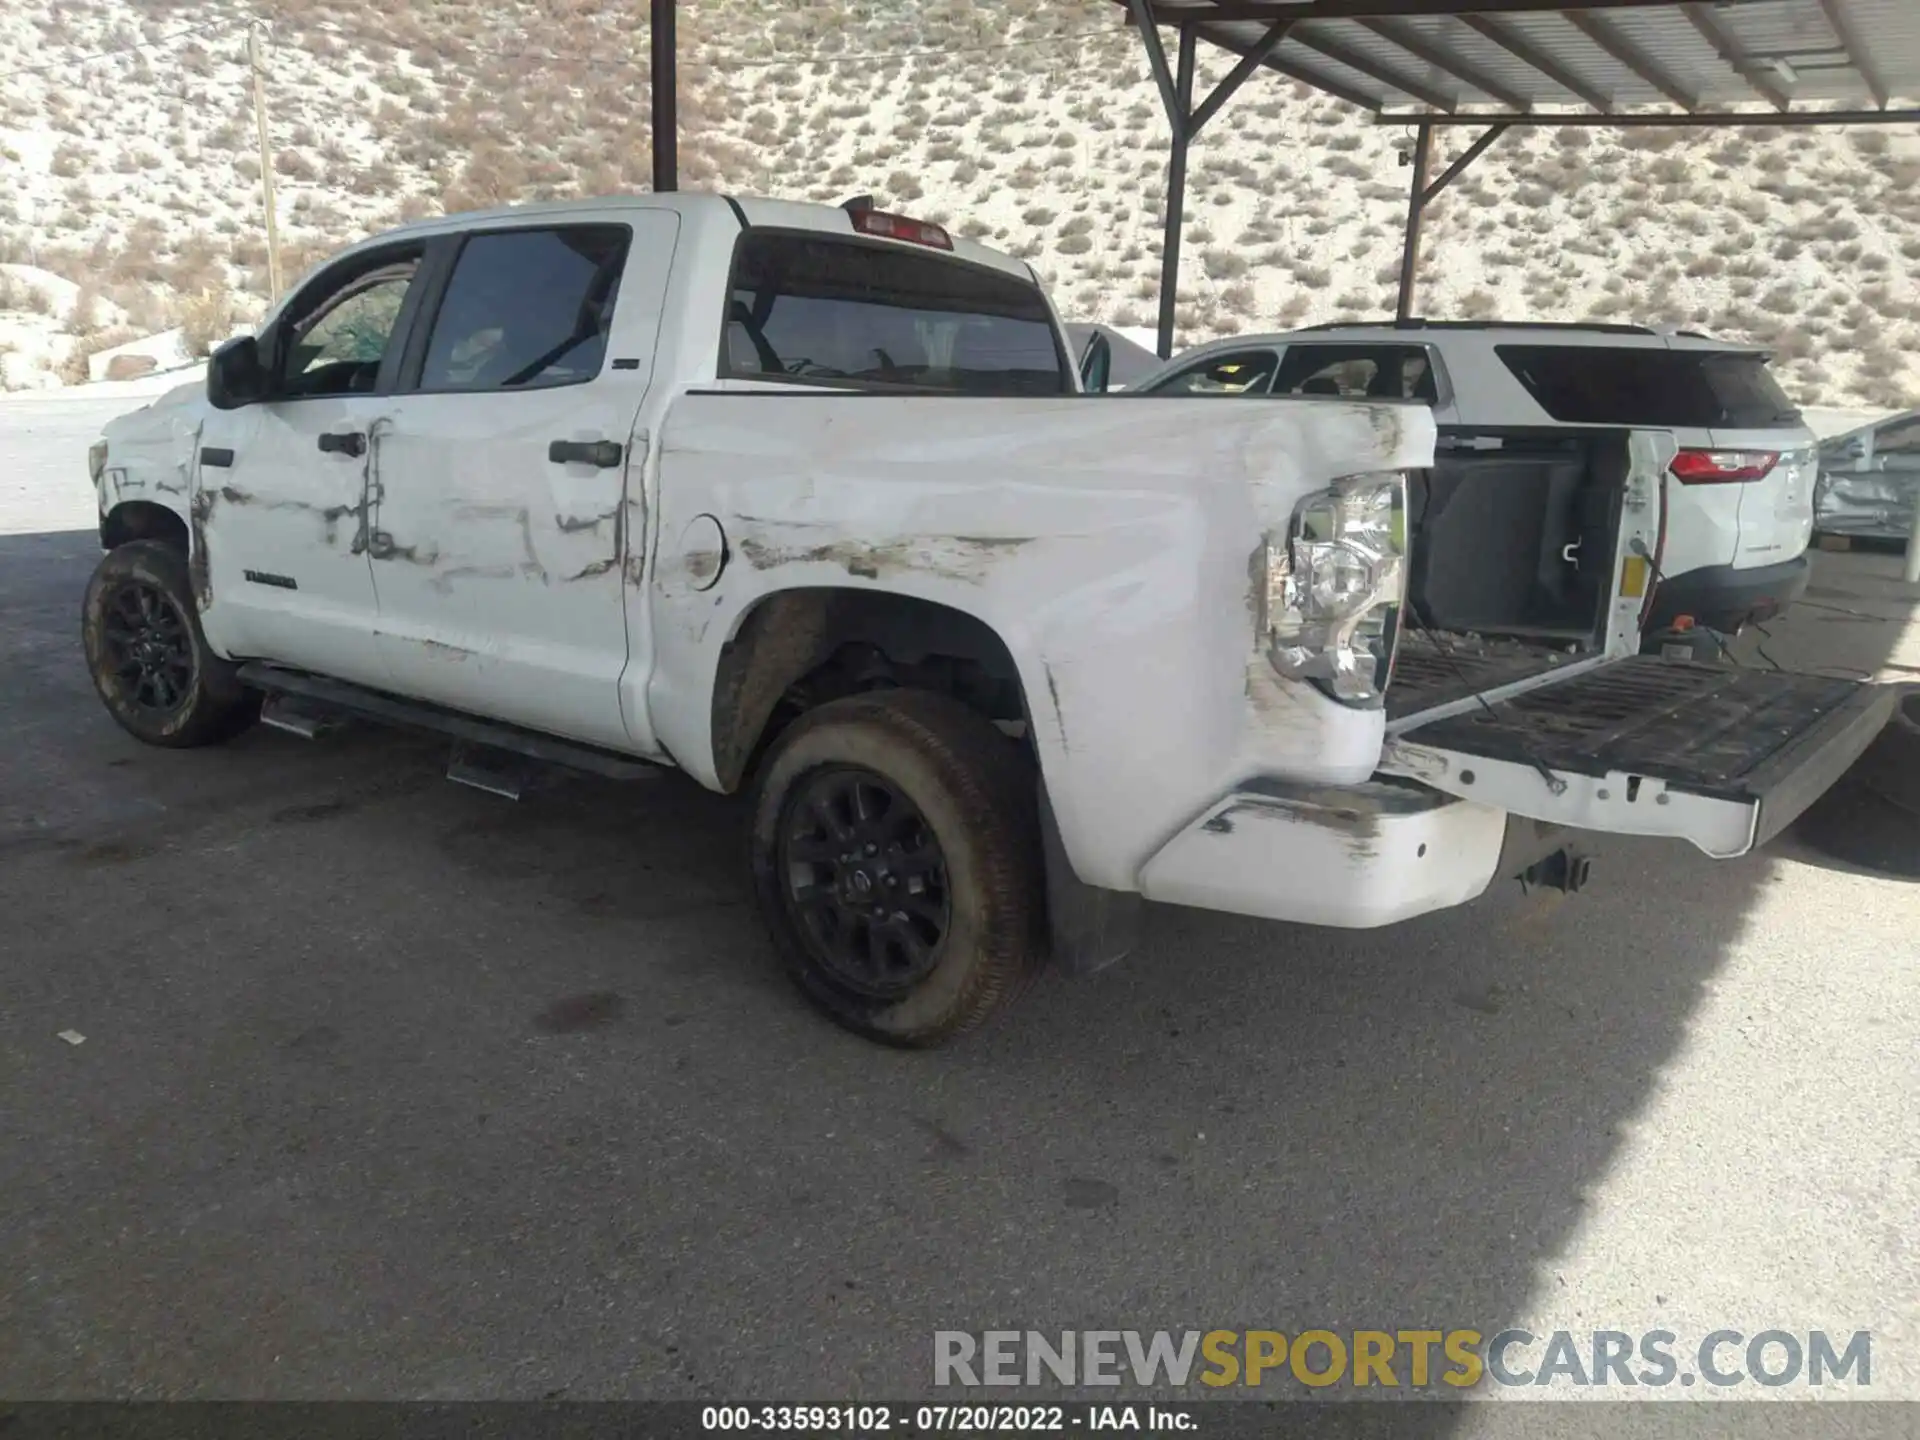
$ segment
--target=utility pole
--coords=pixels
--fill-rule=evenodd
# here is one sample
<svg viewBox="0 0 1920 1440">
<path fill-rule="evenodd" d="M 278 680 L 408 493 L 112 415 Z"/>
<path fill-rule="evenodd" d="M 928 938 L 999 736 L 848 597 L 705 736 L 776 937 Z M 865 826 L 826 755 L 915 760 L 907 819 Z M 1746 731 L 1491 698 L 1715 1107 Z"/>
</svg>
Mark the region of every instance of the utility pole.
<svg viewBox="0 0 1920 1440">
<path fill-rule="evenodd" d="M 677 138 L 678 140 L 676 0 L 652 0 L 650 15 L 653 177 L 652 186 L 656 194 L 678 190 Z"/>
<path fill-rule="evenodd" d="M 272 151 L 269 141 L 264 76 L 259 44 L 260 23 L 249 25 L 247 41 L 248 64 L 251 72 L 261 174 L 270 296 L 270 302 L 278 299 L 281 293 L 282 281 L 278 239 Z"/>
</svg>

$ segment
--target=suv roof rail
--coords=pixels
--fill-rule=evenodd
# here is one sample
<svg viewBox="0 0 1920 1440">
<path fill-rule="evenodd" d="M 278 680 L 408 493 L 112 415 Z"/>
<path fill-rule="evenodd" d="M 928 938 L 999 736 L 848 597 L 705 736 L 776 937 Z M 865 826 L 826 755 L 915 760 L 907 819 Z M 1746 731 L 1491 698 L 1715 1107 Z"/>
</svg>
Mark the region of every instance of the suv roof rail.
<svg viewBox="0 0 1920 1440">
<path fill-rule="evenodd" d="M 1490 330 L 1495 329 L 1561 331 L 1615 334 L 1652 335 L 1659 333 L 1649 326 L 1606 322 L 1476 321 L 1414 319 L 1329 322 L 1301 328 L 1301 333 L 1359 329 L 1378 330 Z"/>
</svg>

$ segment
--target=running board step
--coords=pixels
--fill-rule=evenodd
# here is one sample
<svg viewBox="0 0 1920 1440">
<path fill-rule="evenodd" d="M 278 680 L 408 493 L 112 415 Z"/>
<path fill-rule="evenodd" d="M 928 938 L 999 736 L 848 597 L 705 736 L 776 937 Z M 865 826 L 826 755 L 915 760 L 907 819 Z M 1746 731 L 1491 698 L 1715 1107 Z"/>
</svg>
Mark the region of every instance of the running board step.
<svg viewBox="0 0 1920 1440">
<path fill-rule="evenodd" d="M 456 738 L 451 747 L 446 774 L 449 781 L 517 802 L 534 785 L 545 768 L 542 763 L 514 753 Z"/>
<path fill-rule="evenodd" d="M 282 714 L 316 718 L 323 726 L 345 716 L 405 729 L 424 730 L 445 735 L 457 742 L 454 763 L 449 764 L 449 777 L 463 783 L 476 783 L 453 773 L 457 769 L 478 774 L 483 764 L 460 765 L 461 752 L 495 751 L 532 761 L 621 780 L 651 779 L 665 773 L 663 766 L 620 753 L 476 717 L 428 703 L 409 700 L 356 685 L 253 661 L 240 667 L 239 680 L 264 692 L 263 719 L 269 709 Z M 505 793 L 490 782 L 478 788 Z M 319 733 L 296 728 L 294 734 Z"/>
<path fill-rule="evenodd" d="M 282 694 L 268 694 L 263 698 L 260 715 L 261 724 L 311 740 L 332 729 L 337 728 L 337 718 L 317 708 L 304 704 L 297 698 Z"/>
</svg>

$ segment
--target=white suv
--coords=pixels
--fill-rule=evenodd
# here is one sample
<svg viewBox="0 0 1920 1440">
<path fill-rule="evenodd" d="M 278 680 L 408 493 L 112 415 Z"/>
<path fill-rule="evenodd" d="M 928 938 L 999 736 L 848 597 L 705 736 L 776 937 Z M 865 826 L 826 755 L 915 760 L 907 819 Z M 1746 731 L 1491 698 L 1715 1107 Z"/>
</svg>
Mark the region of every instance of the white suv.
<svg viewBox="0 0 1920 1440">
<path fill-rule="evenodd" d="M 1649 649 L 1694 626 L 1729 634 L 1776 615 L 1800 595 L 1806 584 L 1818 442 L 1767 369 L 1767 352 L 1686 333 L 1632 326 L 1409 321 L 1324 326 L 1286 334 L 1233 337 L 1189 350 L 1128 388 L 1163 394 L 1334 396 L 1425 401 L 1441 429 L 1441 449 L 1477 450 L 1513 437 L 1598 429 L 1668 432 L 1677 450 L 1668 472 L 1656 590 L 1644 622 Z"/>
</svg>

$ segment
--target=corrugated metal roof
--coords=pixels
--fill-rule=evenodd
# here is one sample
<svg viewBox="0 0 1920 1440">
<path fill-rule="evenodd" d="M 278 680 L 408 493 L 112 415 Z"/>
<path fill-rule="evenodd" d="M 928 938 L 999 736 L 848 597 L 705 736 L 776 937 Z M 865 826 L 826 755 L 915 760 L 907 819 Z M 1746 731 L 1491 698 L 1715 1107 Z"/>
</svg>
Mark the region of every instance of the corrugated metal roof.
<svg viewBox="0 0 1920 1440">
<path fill-rule="evenodd" d="M 1258 45 L 1276 20 L 1291 21 L 1286 37 L 1266 61 L 1270 68 L 1380 112 L 1601 113 L 1658 110 L 1701 113 L 1904 108 L 1920 104 L 1920 0 L 1570 0 L 1558 5 L 1527 0 L 1154 0 L 1150 8 L 1161 25 L 1194 24 L 1198 38 L 1243 55 Z"/>
</svg>

